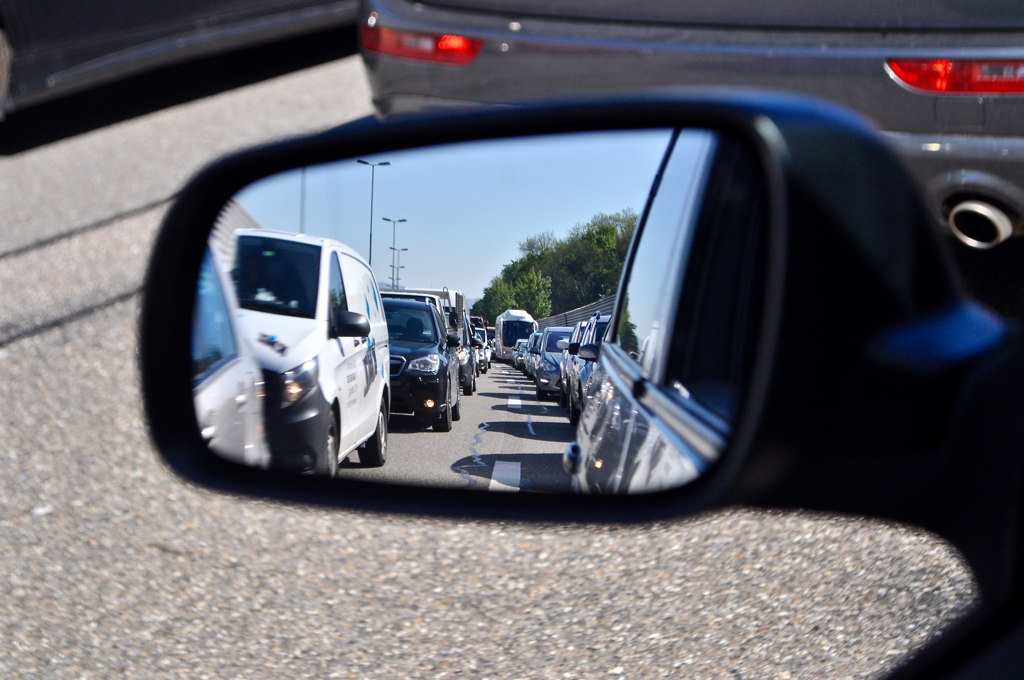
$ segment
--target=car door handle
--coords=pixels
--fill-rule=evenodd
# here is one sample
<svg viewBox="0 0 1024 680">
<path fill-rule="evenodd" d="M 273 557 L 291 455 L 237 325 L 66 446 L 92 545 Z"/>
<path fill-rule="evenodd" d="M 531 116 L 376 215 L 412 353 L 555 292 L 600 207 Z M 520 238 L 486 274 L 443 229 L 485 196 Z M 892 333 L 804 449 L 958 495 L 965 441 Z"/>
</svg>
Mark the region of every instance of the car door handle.
<svg viewBox="0 0 1024 680">
<path fill-rule="evenodd" d="M 247 401 L 247 395 L 243 393 L 235 394 L 234 401 L 237 406 L 243 406 Z"/>
</svg>

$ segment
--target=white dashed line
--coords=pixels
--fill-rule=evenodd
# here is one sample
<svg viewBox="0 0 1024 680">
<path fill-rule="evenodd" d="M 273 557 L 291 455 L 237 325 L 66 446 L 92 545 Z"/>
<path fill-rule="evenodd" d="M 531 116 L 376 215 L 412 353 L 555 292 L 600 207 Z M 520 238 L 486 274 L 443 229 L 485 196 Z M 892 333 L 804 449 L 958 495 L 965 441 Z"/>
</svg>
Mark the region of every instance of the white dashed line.
<svg viewBox="0 0 1024 680">
<path fill-rule="evenodd" d="M 497 461 L 494 466 L 488 491 L 518 492 L 520 484 L 521 466 L 519 462 L 509 462 Z"/>
<path fill-rule="evenodd" d="M 517 409 L 522 407 L 522 401 L 517 397 L 508 397 L 508 408 L 513 408 Z"/>
</svg>

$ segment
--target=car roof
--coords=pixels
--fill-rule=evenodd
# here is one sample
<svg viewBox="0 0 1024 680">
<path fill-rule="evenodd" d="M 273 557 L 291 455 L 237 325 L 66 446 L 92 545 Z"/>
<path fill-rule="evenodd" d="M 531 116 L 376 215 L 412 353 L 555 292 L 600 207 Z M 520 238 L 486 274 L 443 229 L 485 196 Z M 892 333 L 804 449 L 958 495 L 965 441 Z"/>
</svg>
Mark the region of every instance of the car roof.
<svg viewBox="0 0 1024 680">
<path fill-rule="evenodd" d="M 366 264 L 364 258 L 356 251 L 342 242 L 330 238 L 303 234 L 298 234 L 270 229 L 257 228 L 255 229 L 240 229 L 235 232 L 236 236 L 240 238 L 244 236 L 255 236 L 318 246 L 334 248 Z"/>
</svg>

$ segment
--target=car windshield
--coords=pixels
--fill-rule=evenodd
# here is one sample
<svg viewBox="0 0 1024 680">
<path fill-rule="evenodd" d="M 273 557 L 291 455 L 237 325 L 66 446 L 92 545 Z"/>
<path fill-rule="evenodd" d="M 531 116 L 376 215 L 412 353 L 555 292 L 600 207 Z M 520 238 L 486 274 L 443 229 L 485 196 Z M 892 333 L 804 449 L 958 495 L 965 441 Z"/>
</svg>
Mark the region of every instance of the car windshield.
<svg viewBox="0 0 1024 680">
<path fill-rule="evenodd" d="M 320 254 L 321 250 L 319 246 L 269 237 L 255 236 L 240 236 L 238 242 L 232 274 L 235 284 L 240 307 L 245 309 L 306 318 L 314 318 L 317 302 Z"/>
<path fill-rule="evenodd" d="M 392 307 L 385 304 L 385 313 L 388 326 L 389 338 L 393 341 L 424 343 L 436 343 L 438 339 L 437 333 L 428 308 Z"/>
<path fill-rule="evenodd" d="M 554 332 L 548 333 L 545 348 L 545 352 L 557 352 L 561 351 L 557 344 L 559 340 L 567 339 L 571 336 L 571 331 L 564 332 Z"/>
</svg>

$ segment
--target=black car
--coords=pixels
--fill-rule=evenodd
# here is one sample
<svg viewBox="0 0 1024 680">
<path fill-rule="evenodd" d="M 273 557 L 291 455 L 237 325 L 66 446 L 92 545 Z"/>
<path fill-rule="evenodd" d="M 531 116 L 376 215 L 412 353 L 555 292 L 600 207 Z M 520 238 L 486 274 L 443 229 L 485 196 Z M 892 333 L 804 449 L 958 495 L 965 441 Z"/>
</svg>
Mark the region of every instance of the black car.
<svg viewBox="0 0 1024 680">
<path fill-rule="evenodd" d="M 390 362 L 390 381 L 392 393 L 391 414 L 410 414 L 439 431 L 451 431 L 453 422 L 460 419 L 459 361 L 457 352 L 461 342 L 457 335 L 445 334 L 442 322 L 433 306 L 426 303 L 407 300 L 382 298 L 388 325 L 391 357 Z"/>
<path fill-rule="evenodd" d="M 142 3 L 131 0 L 103 0 L 86 4 L 75 0 L 0 0 L 0 118 L 14 110 L 176 62 L 351 23 L 356 13 L 356 0 L 273 0 L 249 3 L 232 0 L 179 0 L 175 2 Z"/>
</svg>

